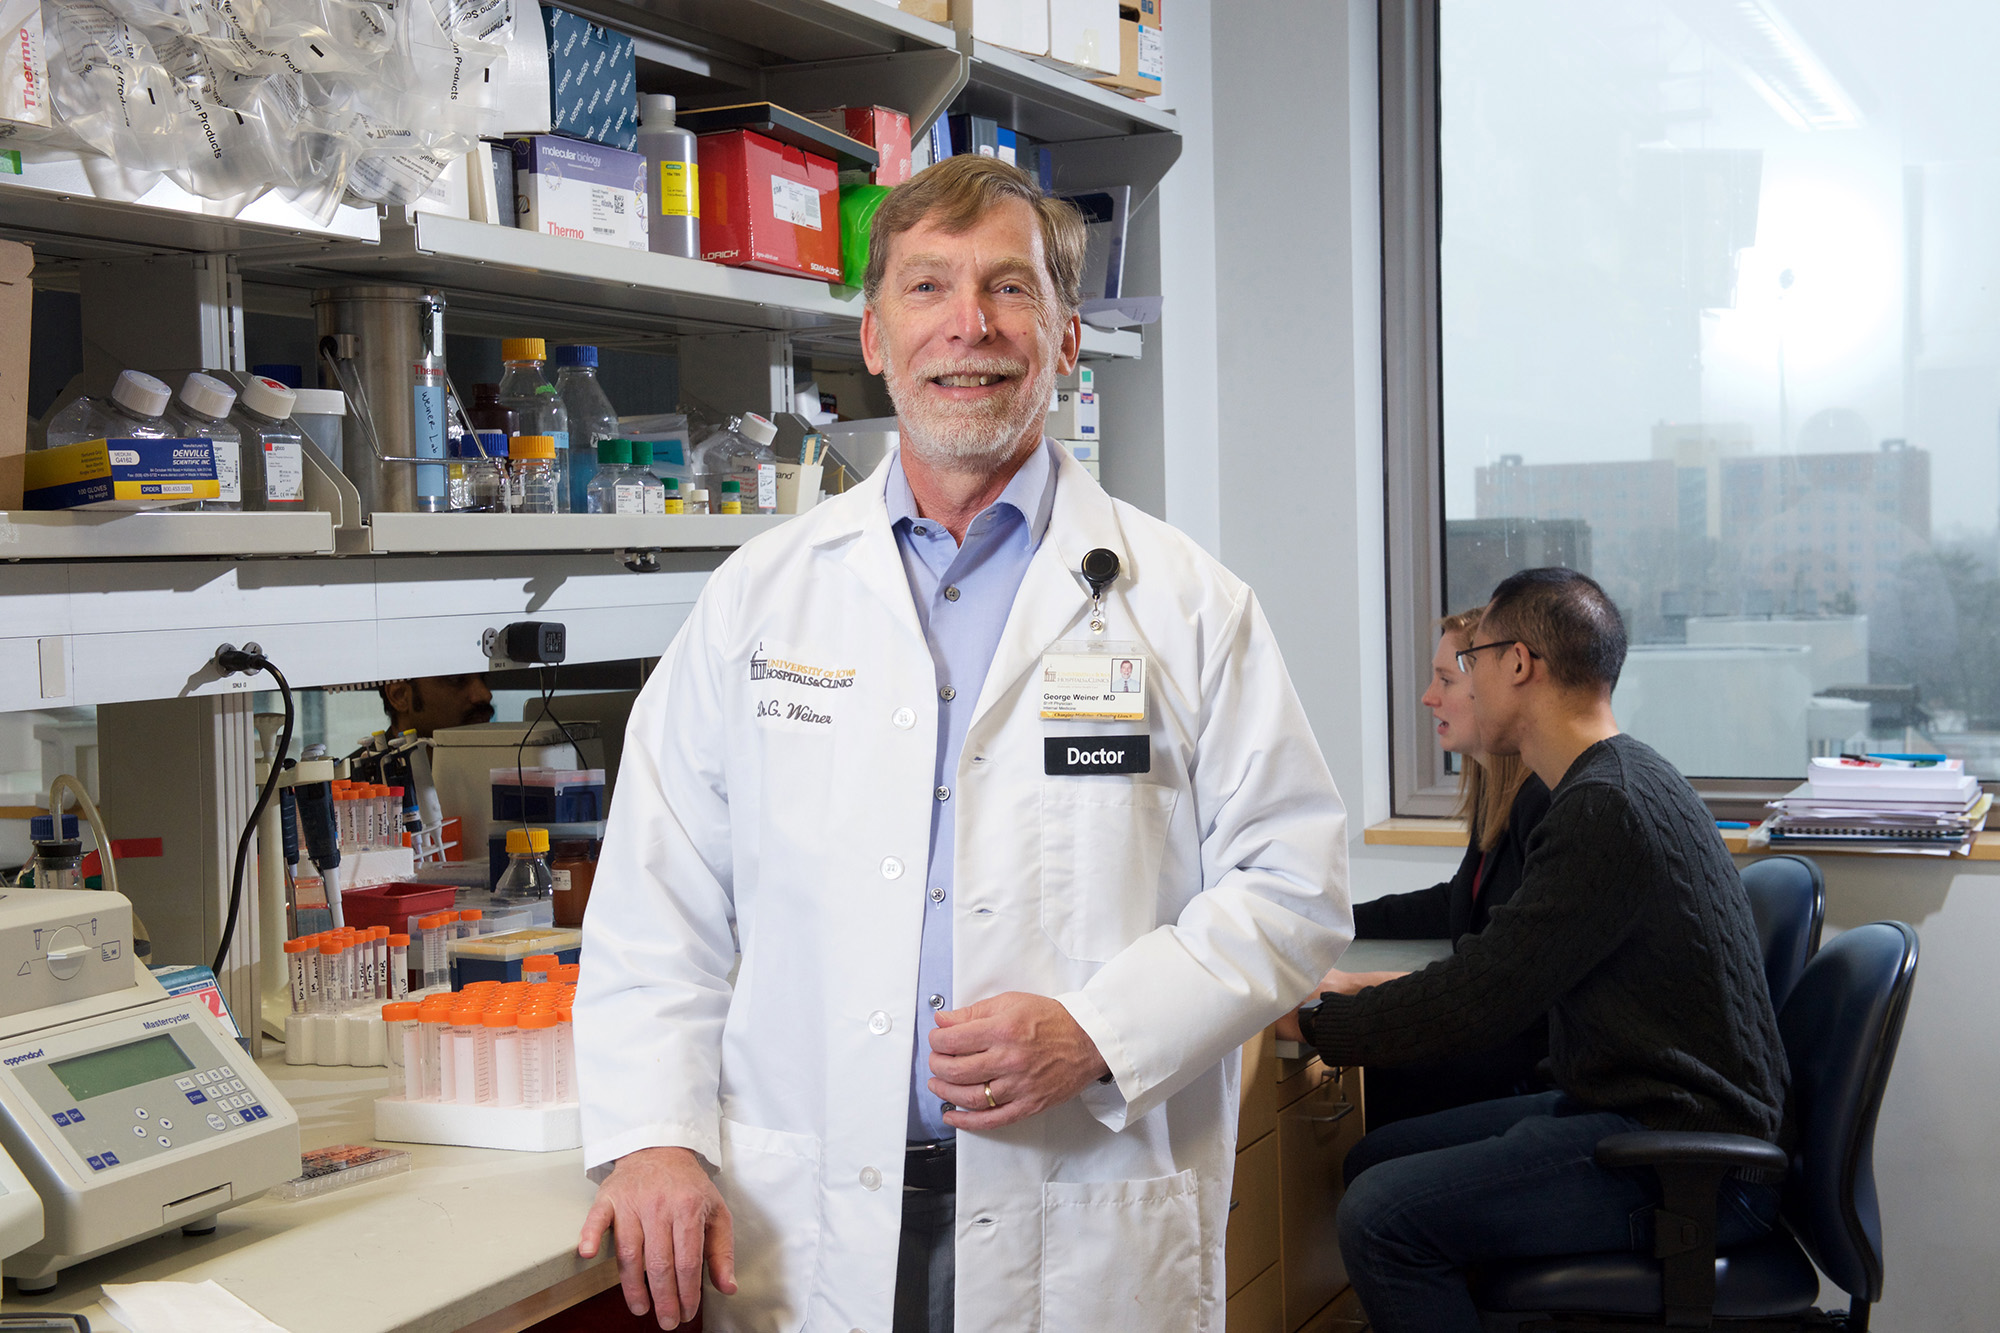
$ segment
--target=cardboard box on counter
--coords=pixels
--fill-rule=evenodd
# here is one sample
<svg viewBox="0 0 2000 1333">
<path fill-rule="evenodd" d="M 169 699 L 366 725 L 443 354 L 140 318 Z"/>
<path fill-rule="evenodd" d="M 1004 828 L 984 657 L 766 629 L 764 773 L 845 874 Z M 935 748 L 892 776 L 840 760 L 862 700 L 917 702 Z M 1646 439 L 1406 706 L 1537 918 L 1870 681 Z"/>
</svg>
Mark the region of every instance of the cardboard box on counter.
<svg viewBox="0 0 2000 1333">
<path fill-rule="evenodd" d="M 960 31 L 968 33 L 975 39 L 1034 57 L 1050 54 L 1050 19 L 1049 0 L 950 0 L 952 22 Z"/>
<path fill-rule="evenodd" d="M 1081 77 L 1116 76 L 1119 72 L 1119 26 L 1118 0 L 1048 0 L 1049 51 L 1043 62 Z"/>
<path fill-rule="evenodd" d="M 220 496 L 211 441 L 198 438 L 100 439 L 36 451 L 25 459 L 25 508 L 32 510 L 88 509 L 103 511 L 134 511 L 156 509 Z"/>
<path fill-rule="evenodd" d="M 640 154 L 552 135 L 512 140 L 517 226 L 540 233 L 643 251 L 649 247 L 645 189 L 645 160 Z"/>
<path fill-rule="evenodd" d="M 842 273 L 839 219 L 838 173 L 832 160 L 748 130 L 731 130 L 698 137 L 702 257 L 712 262 L 770 272 L 795 274 L 839 283 Z"/>
<path fill-rule="evenodd" d="M 0 240 L 0 512 L 22 508 L 32 321 L 34 252 L 25 244 Z"/>
<path fill-rule="evenodd" d="M 557 7 L 543 7 L 550 66 L 551 126 L 555 132 L 626 151 L 636 149 L 637 104 L 635 43 L 632 38 Z"/>
<path fill-rule="evenodd" d="M 1124 18 L 1120 23 L 1120 69 L 1116 76 L 1091 80 L 1097 85 L 1136 97 L 1147 97 L 1161 94 L 1164 89 L 1164 39 L 1162 30 Z"/>
</svg>

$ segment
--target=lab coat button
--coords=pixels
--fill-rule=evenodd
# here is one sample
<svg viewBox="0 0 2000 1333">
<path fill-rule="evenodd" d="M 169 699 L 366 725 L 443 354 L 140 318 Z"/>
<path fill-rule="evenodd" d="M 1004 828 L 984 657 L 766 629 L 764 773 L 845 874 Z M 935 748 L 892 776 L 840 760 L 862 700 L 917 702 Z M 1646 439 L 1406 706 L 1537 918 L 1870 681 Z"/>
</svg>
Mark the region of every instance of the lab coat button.
<svg viewBox="0 0 2000 1333">
<path fill-rule="evenodd" d="M 892 1023 L 888 1014 L 883 1011 L 876 1011 L 870 1015 L 868 1022 L 869 1030 L 876 1035 L 885 1035 L 891 1030 Z"/>
<path fill-rule="evenodd" d="M 881 1173 L 875 1168 L 871 1166 L 862 1169 L 859 1177 L 860 1183 L 864 1189 L 871 1191 L 878 1190 L 882 1183 Z"/>
<path fill-rule="evenodd" d="M 901 729 L 909 729 L 913 727 L 916 719 L 915 710 L 905 707 L 896 710 L 892 716 L 892 721 L 895 726 Z"/>
<path fill-rule="evenodd" d="M 881 864 L 881 873 L 887 879 L 893 880 L 898 878 L 902 875 L 904 868 L 903 864 L 899 858 L 891 856 L 884 858 Z"/>
</svg>

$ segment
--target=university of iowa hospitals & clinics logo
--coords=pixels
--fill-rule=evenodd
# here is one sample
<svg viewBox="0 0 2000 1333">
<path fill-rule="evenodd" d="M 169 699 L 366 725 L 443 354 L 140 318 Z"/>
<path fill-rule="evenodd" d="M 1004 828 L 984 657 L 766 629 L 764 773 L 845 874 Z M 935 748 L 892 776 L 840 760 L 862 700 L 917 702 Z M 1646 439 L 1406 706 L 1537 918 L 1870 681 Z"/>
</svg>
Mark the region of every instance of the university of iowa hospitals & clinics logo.
<svg viewBox="0 0 2000 1333">
<path fill-rule="evenodd" d="M 749 660 L 749 677 L 751 681 L 777 680 L 816 688 L 843 689 L 853 687 L 856 673 L 854 668 L 824 668 L 782 658 L 765 656 L 761 643 Z"/>
</svg>

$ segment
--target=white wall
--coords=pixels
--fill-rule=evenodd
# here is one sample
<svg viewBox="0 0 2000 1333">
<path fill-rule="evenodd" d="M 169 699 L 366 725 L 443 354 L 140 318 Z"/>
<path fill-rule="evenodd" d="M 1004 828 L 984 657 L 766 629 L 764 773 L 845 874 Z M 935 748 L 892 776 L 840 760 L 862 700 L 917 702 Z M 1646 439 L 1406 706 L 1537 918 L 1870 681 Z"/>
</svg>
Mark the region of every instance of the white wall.
<svg viewBox="0 0 2000 1333">
<path fill-rule="evenodd" d="M 1363 846 L 1361 829 L 1389 815 L 1383 549 L 1374 5 L 1363 0 L 1238 0 L 1211 16 L 1209 0 L 1176 0 L 1171 71 L 1189 143 L 1162 192 L 1162 268 L 1173 319 L 1165 340 L 1167 517 L 1209 542 L 1204 495 L 1213 493 L 1219 556 L 1257 589 L 1353 818 L 1353 892 L 1358 901 L 1433 883 L 1449 875 L 1457 850 Z M 1985 955 L 2000 938 L 2000 867 L 1914 858 L 1828 857 L 1829 933 L 1874 919 L 1899 918 L 1917 926 L 1926 950 L 1896 1070 L 1883 1107 L 1876 1157 L 1887 1251 L 1887 1289 L 1875 1326 L 1927 1333 L 1985 1330 L 2000 1299 L 2000 1148 L 1991 1124 L 2000 1101 L 2000 1049 L 1991 1015 L 2000 1012 L 2000 972 Z M 1198 327 L 1206 244 L 1213 238 L 1214 361 Z M 1205 37 L 1211 63 L 1205 104 L 1189 63 Z M 1213 455 L 1203 445 L 1212 393 L 1216 423 Z"/>
</svg>

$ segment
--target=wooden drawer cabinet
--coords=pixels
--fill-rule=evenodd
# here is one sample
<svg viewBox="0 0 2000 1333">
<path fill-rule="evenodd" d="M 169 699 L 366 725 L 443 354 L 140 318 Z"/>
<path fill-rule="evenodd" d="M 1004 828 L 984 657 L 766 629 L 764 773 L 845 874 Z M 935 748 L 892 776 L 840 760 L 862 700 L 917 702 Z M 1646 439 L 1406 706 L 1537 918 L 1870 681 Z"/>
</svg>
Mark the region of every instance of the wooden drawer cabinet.
<svg viewBox="0 0 2000 1333">
<path fill-rule="evenodd" d="M 1278 1258 L 1280 1247 L 1280 1185 L 1279 1137 L 1274 1131 L 1237 1154 L 1225 1245 L 1227 1293 L 1233 1295 Z"/>
<path fill-rule="evenodd" d="M 1278 1106 L 1278 1088 L 1276 1070 L 1275 1039 L 1271 1030 L 1267 1029 L 1251 1039 L 1242 1047 L 1242 1068 L 1239 1092 L 1239 1118 L 1237 1145 L 1239 1150 L 1257 1141 L 1275 1129 Z"/>
<path fill-rule="evenodd" d="M 1274 1263 L 1226 1300 L 1226 1324 L 1228 1333 L 1288 1333 L 1284 1326 L 1280 1266 Z"/>
<path fill-rule="evenodd" d="M 1307 1076 L 1311 1087 L 1279 1112 L 1280 1208 L 1280 1246 L 1286 1330 L 1295 1330 L 1319 1312 L 1348 1285 L 1338 1241 L 1336 1214 L 1344 1189 L 1340 1173 L 1347 1152 L 1362 1135 L 1358 1069 L 1337 1070 L 1316 1066 Z"/>
</svg>

